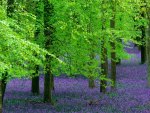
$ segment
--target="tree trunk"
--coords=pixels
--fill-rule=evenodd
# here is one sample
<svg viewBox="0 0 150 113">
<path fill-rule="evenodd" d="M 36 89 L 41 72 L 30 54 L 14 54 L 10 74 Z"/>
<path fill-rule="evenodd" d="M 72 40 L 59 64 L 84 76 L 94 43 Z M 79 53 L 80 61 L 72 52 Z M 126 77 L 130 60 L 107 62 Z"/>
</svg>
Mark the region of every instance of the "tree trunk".
<svg viewBox="0 0 150 113">
<path fill-rule="evenodd" d="M 1 82 L 2 90 L 2 103 L 3 103 L 5 91 L 6 90 L 7 80 L 6 82 L 8 74 L 7 72 L 4 74 L 3 74 Z"/>
<path fill-rule="evenodd" d="M 101 51 L 101 55 L 102 53 L 101 58 L 101 69 L 100 84 L 100 92 L 106 93 L 104 92 L 106 92 L 107 82 L 106 80 L 102 79 L 102 77 L 105 78 L 107 78 L 108 74 L 108 62 L 107 51 L 105 39 L 106 38 L 106 34 L 104 33 L 106 29 L 106 24 L 105 26 L 106 23 L 105 12 L 107 9 L 105 7 L 106 3 L 107 4 L 105 0 L 103 0 L 102 3 L 102 31 L 104 31 L 102 36 Z"/>
<path fill-rule="evenodd" d="M 148 72 L 148 76 L 147 74 L 148 81 L 148 85 L 150 88 L 150 24 L 149 22 L 149 27 L 147 29 L 147 38 L 146 36 L 147 40 L 146 43 L 147 41 L 147 64 L 148 68 L 147 66 L 148 70 L 147 68 Z"/>
<path fill-rule="evenodd" d="M 0 113 L 2 113 L 3 101 L 2 103 L 3 99 L 2 101 L 2 96 L 3 92 L 2 91 L 2 81 L 0 79 Z"/>
<path fill-rule="evenodd" d="M 90 44 L 88 50 L 91 52 L 89 53 L 90 61 L 89 60 L 88 64 L 90 66 L 92 66 L 93 64 L 92 60 L 95 59 L 95 52 L 94 54 L 93 49 L 94 45 L 95 45 L 91 35 L 89 36 L 88 37 L 89 42 L 90 40 L 91 46 Z M 88 80 L 88 84 L 89 88 L 93 89 L 95 86 L 95 84 L 93 74 L 93 69 L 92 69 L 89 67 L 88 71 L 89 73 Z M 89 15 L 88 14 L 89 18 L 89 21 L 87 25 L 87 34 L 93 34 L 92 23 L 92 19 L 91 15 L 92 17 L 91 13 L 91 11 Z M 87 3 L 88 5 L 88 1 L 84 4 L 86 4 L 86 7 L 90 9 L 91 7 L 91 5 L 88 6 Z"/>
<path fill-rule="evenodd" d="M 145 27 L 143 26 L 141 26 L 142 35 L 141 39 L 142 39 L 141 52 L 141 64 L 144 64 L 146 61 L 146 48 L 145 43 L 146 39 L 145 36 L 146 38 Z M 145 17 L 145 15 L 143 11 L 141 15 L 144 19 Z"/>
<path fill-rule="evenodd" d="M 36 77 L 32 77 L 32 90 L 31 90 L 33 94 L 38 95 L 39 95 L 40 91 L 39 84 L 39 76 L 36 75 L 38 75 L 39 67 L 40 66 L 36 66 L 36 71 L 34 76 Z"/>
<path fill-rule="evenodd" d="M 114 89 L 116 88 L 116 42 L 113 31 L 112 33 L 112 39 L 113 39 L 111 43 L 111 49 L 112 47 L 111 54 L 111 78 L 113 82 L 113 84 L 111 88 Z M 115 2 L 117 1 L 112 1 L 112 7 L 113 15 L 111 20 L 110 21 L 110 27 L 113 29 L 111 30 L 115 30 Z"/>
<path fill-rule="evenodd" d="M 39 87 L 39 76 L 35 76 L 37 77 L 33 77 L 32 80 L 32 93 L 35 95 L 39 95 L 40 92 Z"/>
<path fill-rule="evenodd" d="M 111 78 L 113 82 L 113 84 L 111 88 L 114 89 L 116 88 L 116 55 L 115 48 L 116 50 L 115 45 L 115 44 L 113 41 L 111 44 L 112 49 L 111 56 Z"/>
<path fill-rule="evenodd" d="M 50 84 L 50 82 L 52 78 L 51 79 L 52 76 L 50 68 L 50 63 L 47 63 L 46 66 L 45 71 L 46 71 L 45 75 L 44 84 L 44 102 L 47 102 L 52 104 L 52 94 L 51 89 L 52 91 Z M 48 54 L 46 57 L 47 62 L 48 61 L 50 61 L 50 57 Z"/>
<path fill-rule="evenodd" d="M 39 22 L 41 19 L 42 14 L 41 13 L 39 10 L 40 4 L 41 6 L 41 1 L 37 1 L 34 5 L 35 5 L 35 13 L 34 11 L 36 18 L 36 26 L 35 24 L 36 28 L 34 35 L 36 42 L 38 39 L 38 37 L 40 33 L 41 29 L 39 23 Z M 35 67 L 35 73 L 33 74 L 35 74 L 33 78 L 32 79 L 32 90 L 31 90 L 33 94 L 38 95 L 39 95 L 40 91 L 39 84 L 39 74 L 38 76 L 39 72 L 38 74 L 39 70 L 39 66 L 37 64 Z"/>
<path fill-rule="evenodd" d="M 145 5 L 148 7 L 146 7 L 147 11 L 146 14 L 148 15 L 146 15 L 148 20 L 149 20 L 148 26 L 146 30 L 146 48 L 147 62 L 147 69 L 148 73 L 147 71 L 147 77 L 148 87 L 150 87 L 150 7 L 147 5 L 149 4 Z"/>
<path fill-rule="evenodd" d="M 54 29 L 51 23 L 49 22 L 53 14 L 53 6 L 48 0 L 44 0 L 44 34 L 46 39 L 45 40 L 45 49 L 47 49 L 49 51 L 51 49 L 52 43 L 52 39 L 54 31 Z M 53 104 L 52 99 L 52 91 L 50 82 L 52 81 L 52 77 L 51 66 L 52 57 L 51 56 L 47 54 L 46 57 L 45 75 L 44 84 L 44 102 L 47 102 Z"/>
<path fill-rule="evenodd" d="M 146 61 L 146 50 L 145 45 L 141 45 L 141 64 L 144 64 Z"/>
<path fill-rule="evenodd" d="M 101 63 L 101 76 L 104 76 L 102 77 L 107 78 L 108 74 L 108 63 L 107 54 L 107 50 L 104 44 L 104 41 L 102 45 L 102 50 Z M 101 79 L 100 82 L 100 92 L 106 93 L 107 81 L 103 79 Z"/>
<path fill-rule="evenodd" d="M 94 88 L 95 86 L 94 78 L 92 76 L 88 78 L 90 79 L 87 81 L 89 81 L 88 85 L 89 83 L 89 88 Z"/>
<path fill-rule="evenodd" d="M 0 85 L 1 91 L 0 89 L 1 93 L 0 91 L 1 97 L 1 101 L 0 99 L 2 106 L 3 104 L 4 96 L 7 83 L 5 82 L 7 82 L 7 78 L 8 74 L 7 69 L 6 71 L 3 75 L 2 73 L 2 80 L 0 81 Z M 7 3 L 7 15 L 8 17 L 12 17 L 12 15 L 14 11 L 14 0 L 8 0 Z"/>
<path fill-rule="evenodd" d="M 93 71 L 90 67 L 88 71 L 89 73 L 88 81 L 89 85 L 88 83 L 89 88 L 93 89 L 95 87 L 95 83 L 93 73 Z M 95 56 L 96 55 L 92 52 L 91 48 L 90 51 L 91 49 L 90 59 L 93 60 Z M 92 64 L 92 62 L 89 62 L 88 65 L 91 66 Z"/>
<path fill-rule="evenodd" d="M 141 29 L 142 31 L 142 42 L 143 42 L 141 46 L 141 64 L 144 64 L 146 61 L 146 52 L 145 39 L 145 27 L 143 25 Z"/>
<path fill-rule="evenodd" d="M 54 75 L 52 73 L 51 77 L 52 75 L 50 85 L 52 90 L 54 91 L 55 90 L 54 83 Z"/>
</svg>

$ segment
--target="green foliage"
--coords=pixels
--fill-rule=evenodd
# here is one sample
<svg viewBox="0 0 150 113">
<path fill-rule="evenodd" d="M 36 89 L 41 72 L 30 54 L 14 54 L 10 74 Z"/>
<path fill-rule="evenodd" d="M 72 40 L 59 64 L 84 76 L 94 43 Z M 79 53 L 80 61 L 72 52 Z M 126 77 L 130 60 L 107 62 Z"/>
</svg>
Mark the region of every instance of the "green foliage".
<svg viewBox="0 0 150 113">
<path fill-rule="evenodd" d="M 140 37 L 141 31 L 137 28 L 145 23 L 145 19 L 139 17 L 140 6 L 138 1 L 134 1 L 132 4 L 130 1 L 121 1 L 117 0 L 116 3 L 115 21 L 116 25 L 114 30 L 110 28 L 110 20 L 114 13 L 111 9 L 111 2 L 108 0 L 106 0 L 104 5 L 105 11 L 105 15 L 102 14 L 103 10 L 101 5 L 103 0 L 94 0 L 96 1 L 88 0 L 82 0 L 70 1 L 66 0 L 60 1 L 51 0 L 50 2 L 54 4 L 54 14 L 51 20 L 56 29 L 55 36 L 53 43 L 54 46 L 52 52 L 66 63 L 66 65 L 60 65 L 59 63 L 53 62 L 53 73 L 58 74 L 62 73 L 66 73 L 70 75 L 75 74 L 79 74 L 77 73 L 83 74 L 88 77 L 89 76 L 99 77 L 100 68 L 99 66 L 102 61 L 100 61 L 101 53 L 101 42 L 105 40 L 105 45 L 108 50 L 109 59 L 110 57 L 111 49 L 110 42 L 114 40 L 117 44 L 116 52 L 117 54 L 117 58 L 126 59 L 130 58 L 130 55 L 125 52 L 124 49 L 125 45 L 129 42 L 140 43 L 136 41 L 136 37 Z M 105 23 L 106 29 L 102 31 L 102 18 L 105 18 Z M 111 37 L 113 32 L 115 37 Z M 135 16 L 137 18 L 135 22 L 134 20 Z"/>
<path fill-rule="evenodd" d="M 115 41 L 116 47 L 117 59 L 127 59 L 131 57 L 127 54 L 124 48 L 129 42 L 141 43 L 135 39 L 141 36 L 141 32 L 139 28 L 142 25 L 147 26 L 147 20 L 140 15 L 141 10 L 146 12 L 147 9 L 141 9 L 141 6 L 145 5 L 149 5 L 149 1 L 146 2 L 138 0 L 134 1 L 128 0 L 124 1 L 120 0 L 115 0 L 116 6 L 116 10 L 114 13 L 111 7 L 112 5 L 109 0 L 56 0 L 48 0 L 53 6 L 53 13 L 48 16 L 49 24 L 54 27 L 54 32 L 52 38 L 52 44 L 48 50 L 41 49 L 40 47 L 44 48 L 44 44 L 46 39 L 44 36 L 44 9 L 42 0 L 32 0 L 28 2 L 26 1 L 16 1 L 15 5 L 16 5 L 14 14 L 13 15 L 13 19 L 6 16 L 5 9 L 4 7 L 0 7 L 0 48 L 0 71 L 1 75 L 6 69 L 12 77 L 20 77 L 28 75 L 33 73 L 33 69 L 34 65 L 44 65 L 43 61 L 45 54 L 49 54 L 55 58 L 51 61 L 52 73 L 58 75 L 65 73 L 69 75 L 78 74 L 82 74 L 87 77 L 92 76 L 99 79 L 101 69 L 100 66 L 102 54 L 101 46 L 102 42 L 106 42 L 104 46 L 108 49 L 108 57 L 110 60 L 111 47 L 110 43 Z M 110 20 L 115 14 L 115 29 L 110 28 Z M 35 35 L 35 31 L 40 31 L 36 37 Z M 105 29 L 101 29 L 104 24 Z M 46 52 L 49 51 L 50 53 Z"/>
<path fill-rule="evenodd" d="M 27 37 L 33 37 L 34 30 L 28 29 L 30 28 L 34 25 L 31 24 L 33 24 L 32 21 L 30 21 L 31 23 L 29 23 L 29 20 L 33 20 L 35 19 L 31 17 L 30 14 L 26 16 L 22 14 L 20 15 L 24 17 L 25 22 L 28 22 L 29 24 L 26 23 L 27 25 L 25 27 L 25 23 L 23 23 L 19 22 L 21 23 L 16 22 L 16 19 L 11 19 L 7 17 L 6 16 L 5 9 L 4 11 L 3 7 L 0 7 L 0 29 L 0 75 L 2 75 L 6 70 L 9 74 L 10 79 L 11 78 L 15 77 L 19 78 L 27 76 L 25 77 L 27 77 L 32 73 L 34 72 L 33 66 L 36 65 L 43 65 L 42 63 L 45 59 L 45 55 L 48 54 L 54 57 L 56 57 L 45 50 L 40 48 L 39 45 L 33 43 L 28 40 L 31 38 L 27 39 Z M 36 53 L 36 57 L 35 55 Z"/>
</svg>

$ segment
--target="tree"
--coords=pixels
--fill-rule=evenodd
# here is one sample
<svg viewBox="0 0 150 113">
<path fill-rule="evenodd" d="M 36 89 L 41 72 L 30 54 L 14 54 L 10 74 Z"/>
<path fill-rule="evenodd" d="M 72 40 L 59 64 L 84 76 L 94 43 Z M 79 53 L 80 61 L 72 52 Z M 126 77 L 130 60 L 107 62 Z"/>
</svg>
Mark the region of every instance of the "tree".
<svg viewBox="0 0 150 113">
<path fill-rule="evenodd" d="M 8 73 L 7 70 L 2 74 L 2 82 L 1 80 L 2 84 L 1 82 L 2 90 L 2 104 L 3 102 L 4 96 L 6 87 L 7 83 L 6 85 Z M 14 11 L 14 0 L 8 0 L 7 3 L 7 16 L 11 18 Z"/>
<path fill-rule="evenodd" d="M 110 26 L 112 29 L 112 34 L 111 49 L 111 78 L 113 82 L 113 84 L 112 89 L 116 88 L 116 44 L 115 40 L 116 42 L 115 36 L 113 30 L 115 30 L 115 17 L 116 13 L 115 15 L 116 11 L 116 8 L 115 10 L 116 6 L 116 0 L 111 2 L 112 14 L 112 19 L 110 21 Z"/>
<path fill-rule="evenodd" d="M 38 1 L 35 1 L 34 5 L 35 3 L 35 8 L 34 12 L 36 17 L 35 28 L 36 26 L 35 30 L 36 29 L 34 34 L 35 38 L 35 41 L 37 44 L 39 36 L 42 29 L 41 27 L 43 27 L 39 24 L 41 24 L 41 19 L 42 21 L 41 17 L 43 17 L 43 10 L 41 9 L 42 1 L 42 0 Z M 40 91 L 39 84 L 39 65 L 35 65 L 34 68 L 35 66 L 35 72 L 33 74 L 32 81 L 32 85 L 31 90 L 33 94 L 39 95 Z"/>
<path fill-rule="evenodd" d="M 104 0 L 102 2 L 102 10 L 101 8 L 102 14 L 102 19 L 101 17 L 102 23 L 102 31 L 103 33 L 101 37 L 102 37 L 101 46 L 101 55 L 102 53 L 101 58 L 101 77 L 102 75 L 100 82 L 100 92 L 106 93 L 104 92 L 106 92 L 107 82 L 106 77 L 107 79 L 108 71 L 108 64 L 107 49 L 107 45 L 106 47 L 107 42 L 106 37 L 107 39 L 106 32 L 106 17 L 105 13 L 107 13 L 104 11 L 107 11 L 105 7 L 106 3 Z"/>
<path fill-rule="evenodd" d="M 94 37 L 90 34 L 93 34 L 92 17 L 92 12 L 90 11 L 92 7 L 93 4 L 89 4 L 88 6 L 88 1 L 86 1 L 86 9 L 90 12 L 88 13 L 87 14 L 87 15 L 89 19 L 88 23 L 87 24 L 87 29 L 86 27 L 87 31 L 87 35 L 88 34 L 87 38 L 90 42 L 92 44 L 90 44 L 88 49 L 89 51 L 89 55 L 90 61 L 88 62 L 89 68 L 88 73 L 88 77 L 89 81 L 88 79 L 89 84 L 89 88 L 94 88 L 95 86 L 95 82 L 94 81 L 95 77 L 93 75 L 93 69 L 91 68 L 93 64 L 92 60 L 96 59 L 95 58 L 95 54 L 93 48 L 95 44 L 92 38 Z"/>
<path fill-rule="evenodd" d="M 148 85 L 150 88 L 150 2 L 147 0 L 146 0 L 143 2 L 147 5 L 145 6 L 146 8 L 146 17 L 148 21 L 146 32 L 146 46 L 147 60 L 147 69 L 148 73 L 147 77 L 148 81 Z"/>
<path fill-rule="evenodd" d="M 141 28 L 142 36 L 141 35 L 142 45 L 140 46 L 141 48 L 141 64 L 144 64 L 146 61 L 146 49 L 145 38 L 146 40 L 145 35 L 146 35 L 145 30 L 145 26 L 143 25 L 139 28 Z M 144 18 L 145 18 L 145 14 L 142 10 L 141 14 L 142 12 L 141 17 Z"/>
<path fill-rule="evenodd" d="M 2 89 L 2 81 L 0 79 L 0 113 L 2 113 L 2 108 L 3 104 L 2 101 L 3 103 L 2 96 L 2 92 L 3 94 Z"/>
<path fill-rule="evenodd" d="M 44 0 L 44 27 L 45 43 L 45 48 L 46 50 L 50 50 L 52 45 L 52 44 L 53 28 L 51 23 L 50 22 L 51 17 L 53 14 L 53 7 L 52 2 L 51 4 L 48 0 Z M 53 104 L 52 99 L 52 91 L 50 83 L 52 80 L 51 62 L 52 58 L 51 56 L 47 54 L 46 57 L 45 71 L 44 87 L 44 102 L 47 102 Z"/>
<path fill-rule="evenodd" d="M 32 89 L 31 90 L 33 94 L 38 95 L 39 95 L 40 91 L 39 84 L 39 66 L 37 64 L 35 67 L 36 72 L 35 70 L 34 77 L 32 77 Z"/>
</svg>

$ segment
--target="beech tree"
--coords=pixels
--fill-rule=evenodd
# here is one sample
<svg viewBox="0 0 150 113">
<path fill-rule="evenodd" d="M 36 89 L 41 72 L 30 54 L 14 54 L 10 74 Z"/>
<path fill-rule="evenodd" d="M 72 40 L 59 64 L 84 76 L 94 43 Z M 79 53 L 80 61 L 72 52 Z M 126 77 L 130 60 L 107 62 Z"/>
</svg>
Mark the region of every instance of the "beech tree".
<svg viewBox="0 0 150 113">
<path fill-rule="evenodd" d="M 99 57 L 101 57 L 101 67 L 102 71 L 101 69 L 101 75 L 104 75 L 104 78 L 107 78 L 108 76 L 108 57 L 107 53 L 108 55 L 107 50 L 107 46 L 105 46 L 109 43 L 107 41 L 106 30 L 106 23 L 107 19 L 106 21 L 106 15 L 105 15 L 107 11 L 107 8 L 106 10 L 107 7 L 105 7 L 107 2 L 104 0 L 102 0 L 102 6 L 101 4 L 102 8 L 101 7 L 102 15 L 102 19 L 101 17 L 102 25 L 102 31 L 103 33 L 102 38 L 104 38 L 104 40 L 102 40 L 101 45 L 101 54 L 103 54 Z M 101 80 L 100 83 L 100 92 L 104 92 L 105 94 L 107 85 L 107 80 L 103 79 L 105 80 Z"/>
<path fill-rule="evenodd" d="M 146 34 L 146 46 L 147 60 L 147 66 L 148 76 L 147 74 L 148 81 L 148 85 L 150 88 L 150 2 L 148 0 L 144 0 L 145 10 L 147 22 L 148 24 L 147 23 Z"/>
<path fill-rule="evenodd" d="M 116 0 L 111 2 L 112 15 L 112 19 L 110 21 L 110 27 L 112 28 L 112 35 L 111 33 L 112 37 L 112 41 L 110 42 L 111 46 L 111 78 L 113 82 L 112 88 L 114 88 L 112 89 L 116 88 L 116 40 L 115 33 L 113 31 L 115 31 L 115 24 L 116 26 L 115 21 L 116 15 L 115 17 L 116 13 Z"/>
<path fill-rule="evenodd" d="M 5 92 L 6 87 L 7 77 L 9 73 L 8 74 L 7 69 L 2 75 L 2 85 L 1 83 L 2 87 L 2 102 L 3 104 L 3 100 Z M 7 16 L 11 18 L 13 14 L 14 10 L 14 0 L 8 0 L 7 3 Z"/>
<path fill-rule="evenodd" d="M 42 26 L 39 24 L 42 24 L 42 20 L 41 22 L 43 15 L 43 9 L 41 9 L 42 3 L 43 3 L 42 0 L 38 1 L 35 1 L 34 5 L 35 3 L 35 8 L 34 12 L 36 17 L 35 27 L 35 31 L 34 35 L 35 39 L 35 41 L 38 45 L 38 39 L 42 30 Z M 33 74 L 32 81 L 32 85 L 31 90 L 33 94 L 39 95 L 40 91 L 39 82 L 39 65 L 35 65 L 34 68 L 35 66 L 35 72 Z M 32 4 L 27 4 L 30 5 Z"/>
<path fill-rule="evenodd" d="M 45 44 L 45 48 L 48 50 L 50 50 L 52 46 L 53 34 L 54 31 L 52 30 L 54 30 L 51 23 L 50 22 L 51 17 L 53 14 L 53 7 L 52 2 L 51 4 L 48 0 L 44 0 L 44 28 Z M 47 54 L 46 57 L 45 68 L 44 72 L 45 71 L 44 87 L 44 102 L 48 102 L 52 104 L 52 91 L 50 83 L 52 80 L 51 62 L 52 58 L 51 56 Z"/>
<path fill-rule="evenodd" d="M 142 33 L 141 37 L 142 43 L 141 47 L 140 45 L 141 51 L 141 64 L 144 64 L 146 61 L 146 38 L 145 25 L 143 24 L 140 28 Z M 145 12 L 143 11 L 141 11 L 141 17 L 144 18 L 145 18 Z M 142 7 L 141 6 L 141 8 L 142 8 Z M 144 8 L 144 7 L 143 6 L 143 8 Z"/>
</svg>

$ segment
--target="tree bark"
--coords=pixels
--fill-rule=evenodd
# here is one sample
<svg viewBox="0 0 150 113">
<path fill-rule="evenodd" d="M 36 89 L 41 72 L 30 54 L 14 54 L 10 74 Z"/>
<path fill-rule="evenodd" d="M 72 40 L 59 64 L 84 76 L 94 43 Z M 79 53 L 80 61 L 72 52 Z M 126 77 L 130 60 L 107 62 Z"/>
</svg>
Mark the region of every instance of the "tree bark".
<svg viewBox="0 0 150 113">
<path fill-rule="evenodd" d="M 107 50 L 104 44 L 104 41 L 102 45 L 102 50 L 101 63 L 101 76 L 104 76 L 102 77 L 107 78 L 108 74 L 108 63 L 107 54 Z M 105 79 L 101 79 L 100 82 L 100 92 L 106 93 L 107 81 Z"/>
<path fill-rule="evenodd" d="M 103 32 L 102 39 L 101 43 L 102 41 L 101 46 L 101 55 L 102 53 L 101 58 L 101 69 L 100 84 L 100 92 L 101 92 L 105 93 L 106 91 L 107 83 L 108 82 L 104 79 L 103 78 L 102 80 L 102 75 L 103 77 L 104 78 L 107 78 L 108 74 L 108 63 L 107 52 L 106 43 L 104 39 L 106 38 L 106 34 L 104 33 L 106 29 L 106 25 L 104 24 L 106 24 L 106 20 L 105 15 L 106 12 L 104 12 L 108 9 L 105 8 L 106 2 L 107 1 L 103 0 L 102 3 L 102 30 Z"/>
<path fill-rule="evenodd" d="M 7 83 L 6 79 L 7 80 L 8 73 L 6 71 L 5 74 L 2 75 L 1 85 L 2 87 L 2 103 L 3 103 L 5 92 Z"/>
<path fill-rule="evenodd" d="M 3 75 L 2 73 L 2 80 L 0 80 L 0 84 L 1 90 L 0 89 L 1 93 L 0 91 L 1 96 L 1 100 L 0 101 L 3 106 L 3 104 L 4 96 L 7 83 L 7 79 L 8 73 L 6 69 L 6 71 Z M 8 0 L 7 3 L 7 16 L 11 18 L 14 11 L 14 0 Z"/>
<path fill-rule="evenodd" d="M 145 45 L 141 45 L 141 64 L 144 64 L 146 61 L 146 50 Z"/>
<path fill-rule="evenodd" d="M 37 77 L 33 77 L 32 80 L 32 93 L 35 95 L 39 95 L 40 92 L 39 87 L 39 76 L 35 76 Z"/>
<path fill-rule="evenodd" d="M 114 42 L 111 42 L 112 51 L 111 54 L 111 78 L 113 82 L 113 84 L 111 88 L 114 89 L 116 88 L 116 51 L 115 53 L 116 46 Z"/>
<path fill-rule="evenodd" d="M 141 26 L 142 35 L 141 39 L 142 39 L 141 52 L 141 64 L 144 64 L 146 61 L 146 50 L 145 41 L 146 41 L 145 38 L 146 40 L 145 36 L 146 38 L 145 27 L 143 26 Z M 141 15 L 144 19 L 145 17 L 145 15 L 143 11 Z"/>
<path fill-rule="evenodd" d="M 36 72 L 33 74 L 35 74 L 33 78 L 32 76 L 32 89 L 31 90 L 33 94 L 38 95 L 39 95 L 40 91 L 39 84 L 39 78 L 38 74 L 39 70 L 39 66 L 36 66 L 35 70 L 36 68 Z"/>
<path fill-rule="evenodd" d="M 2 113 L 3 101 L 2 103 L 3 99 L 2 101 L 2 96 L 3 92 L 2 91 L 2 81 L 0 79 L 0 113 Z"/>
<path fill-rule="evenodd" d="M 95 87 L 95 83 L 93 74 L 92 70 L 93 71 L 90 67 L 88 71 L 89 73 L 88 81 L 89 85 L 88 83 L 89 87 L 89 88 L 93 89 Z M 90 60 L 93 60 L 95 56 L 94 51 L 93 53 L 91 49 L 90 48 L 91 52 L 90 55 Z M 92 65 L 92 61 L 91 63 L 90 61 L 88 65 L 91 66 Z"/>
<path fill-rule="evenodd" d="M 90 41 L 91 45 L 89 45 L 89 49 L 90 53 L 89 52 L 90 61 L 88 63 L 89 66 L 93 65 L 92 59 L 93 60 L 95 58 L 95 54 L 93 50 L 94 44 L 95 46 L 93 39 L 92 40 L 91 36 L 88 36 L 88 40 Z M 93 74 L 93 70 L 89 67 L 88 71 L 89 73 L 88 80 L 88 84 L 89 88 L 93 89 L 95 86 L 95 84 Z M 89 17 L 89 21 L 87 25 L 87 34 L 92 34 L 93 33 L 92 28 L 92 19 L 91 15 L 92 16 L 90 11 Z M 86 7 L 90 9 L 91 8 L 90 4 L 88 7 L 87 4 L 88 0 L 86 3 Z"/>
<path fill-rule="evenodd" d="M 95 86 L 94 78 L 92 76 L 88 78 L 90 79 L 88 80 L 89 82 L 89 88 L 93 89 Z"/>
<path fill-rule="evenodd" d="M 147 38 L 146 36 L 147 42 L 146 40 L 147 44 L 146 43 L 147 47 L 146 45 L 147 50 L 147 64 L 148 76 L 147 74 L 148 81 L 148 85 L 150 88 L 150 21 L 149 23 L 149 27 L 147 29 Z"/>
<path fill-rule="evenodd" d="M 48 54 L 46 57 L 47 61 L 49 61 L 46 65 L 45 71 L 46 73 L 45 72 L 44 85 L 44 102 L 47 102 L 52 104 L 52 92 L 51 89 L 52 91 L 50 84 L 50 82 L 52 78 L 51 79 L 52 76 L 50 68 L 50 62 L 49 64 L 50 60 L 50 56 Z"/>
<path fill-rule="evenodd" d="M 112 39 L 111 46 L 112 50 L 111 51 L 111 78 L 113 82 L 113 84 L 111 88 L 114 89 L 116 88 L 116 41 L 114 35 L 113 31 L 112 31 L 112 38 L 113 38 L 115 39 Z M 112 7 L 111 5 L 112 9 L 112 13 L 113 11 L 112 18 L 110 21 L 110 28 L 112 28 L 112 30 L 114 30 L 115 30 L 115 2 L 117 1 L 112 1 Z"/>
<path fill-rule="evenodd" d="M 52 45 L 52 40 L 54 29 L 52 25 L 49 21 L 50 21 L 51 17 L 53 14 L 53 6 L 48 0 L 44 0 L 44 34 L 46 39 L 45 40 L 45 49 L 50 50 Z M 52 81 L 52 77 L 51 66 L 52 57 L 51 56 L 47 54 L 46 57 L 45 75 L 44 84 L 44 102 L 47 102 L 53 104 L 52 99 L 52 91 L 50 82 Z"/>
<path fill-rule="evenodd" d="M 150 8 L 147 2 L 149 1 L 145 2 L 147 1 L 144 2 L 147 3 L 146 6 L 146 16 L 148 21 L 149 19 L 148 25 L 146 31 L 146 49 L 147 63 L 147 77 L 148 87 L 150 87 Z"/>
<path fill-rule="evenodd" d="M 141 29 L 142 31 L 142 39 L 141 52 L 141 64 L 144 64 L 146 61 L 146 52 L 145 39 L 145 27 L 143 25 Z"/>
<path fill-rule="evenodd" d="M 40 4 L 41 6 L 41 1 L 36 1 L 38 2 L 35 2 L 34 6 L 35 4 L 35 13 L 34 11 L 36 18 L 36 26 L 35 24 L 36 28 L 35 33 L 34 32 L 35 41 L 39 40 L 38 39 L 39 33 L 40 35 L 41 28 L 39 26 L 39 20 L 40 20 L 42 15 L 40 11 L 39 10 Z M 34 77 L 32 79 L 32 90 L 31 90 L 33 94 L 38 95 L 39 95 L 40 91 L 39 84 L 39 74 L 38 76 L 39 72 L 39 66 L 37 65 L 35 66 L 35 70 Z"/>
<path fill-rule="evenodd" d="M 51 77 L 52 75 L 50 85 L 52 90 L 54 91 L 55 90 L 54 81 L 54 75 L 52 73 Z"/>
</svg>

